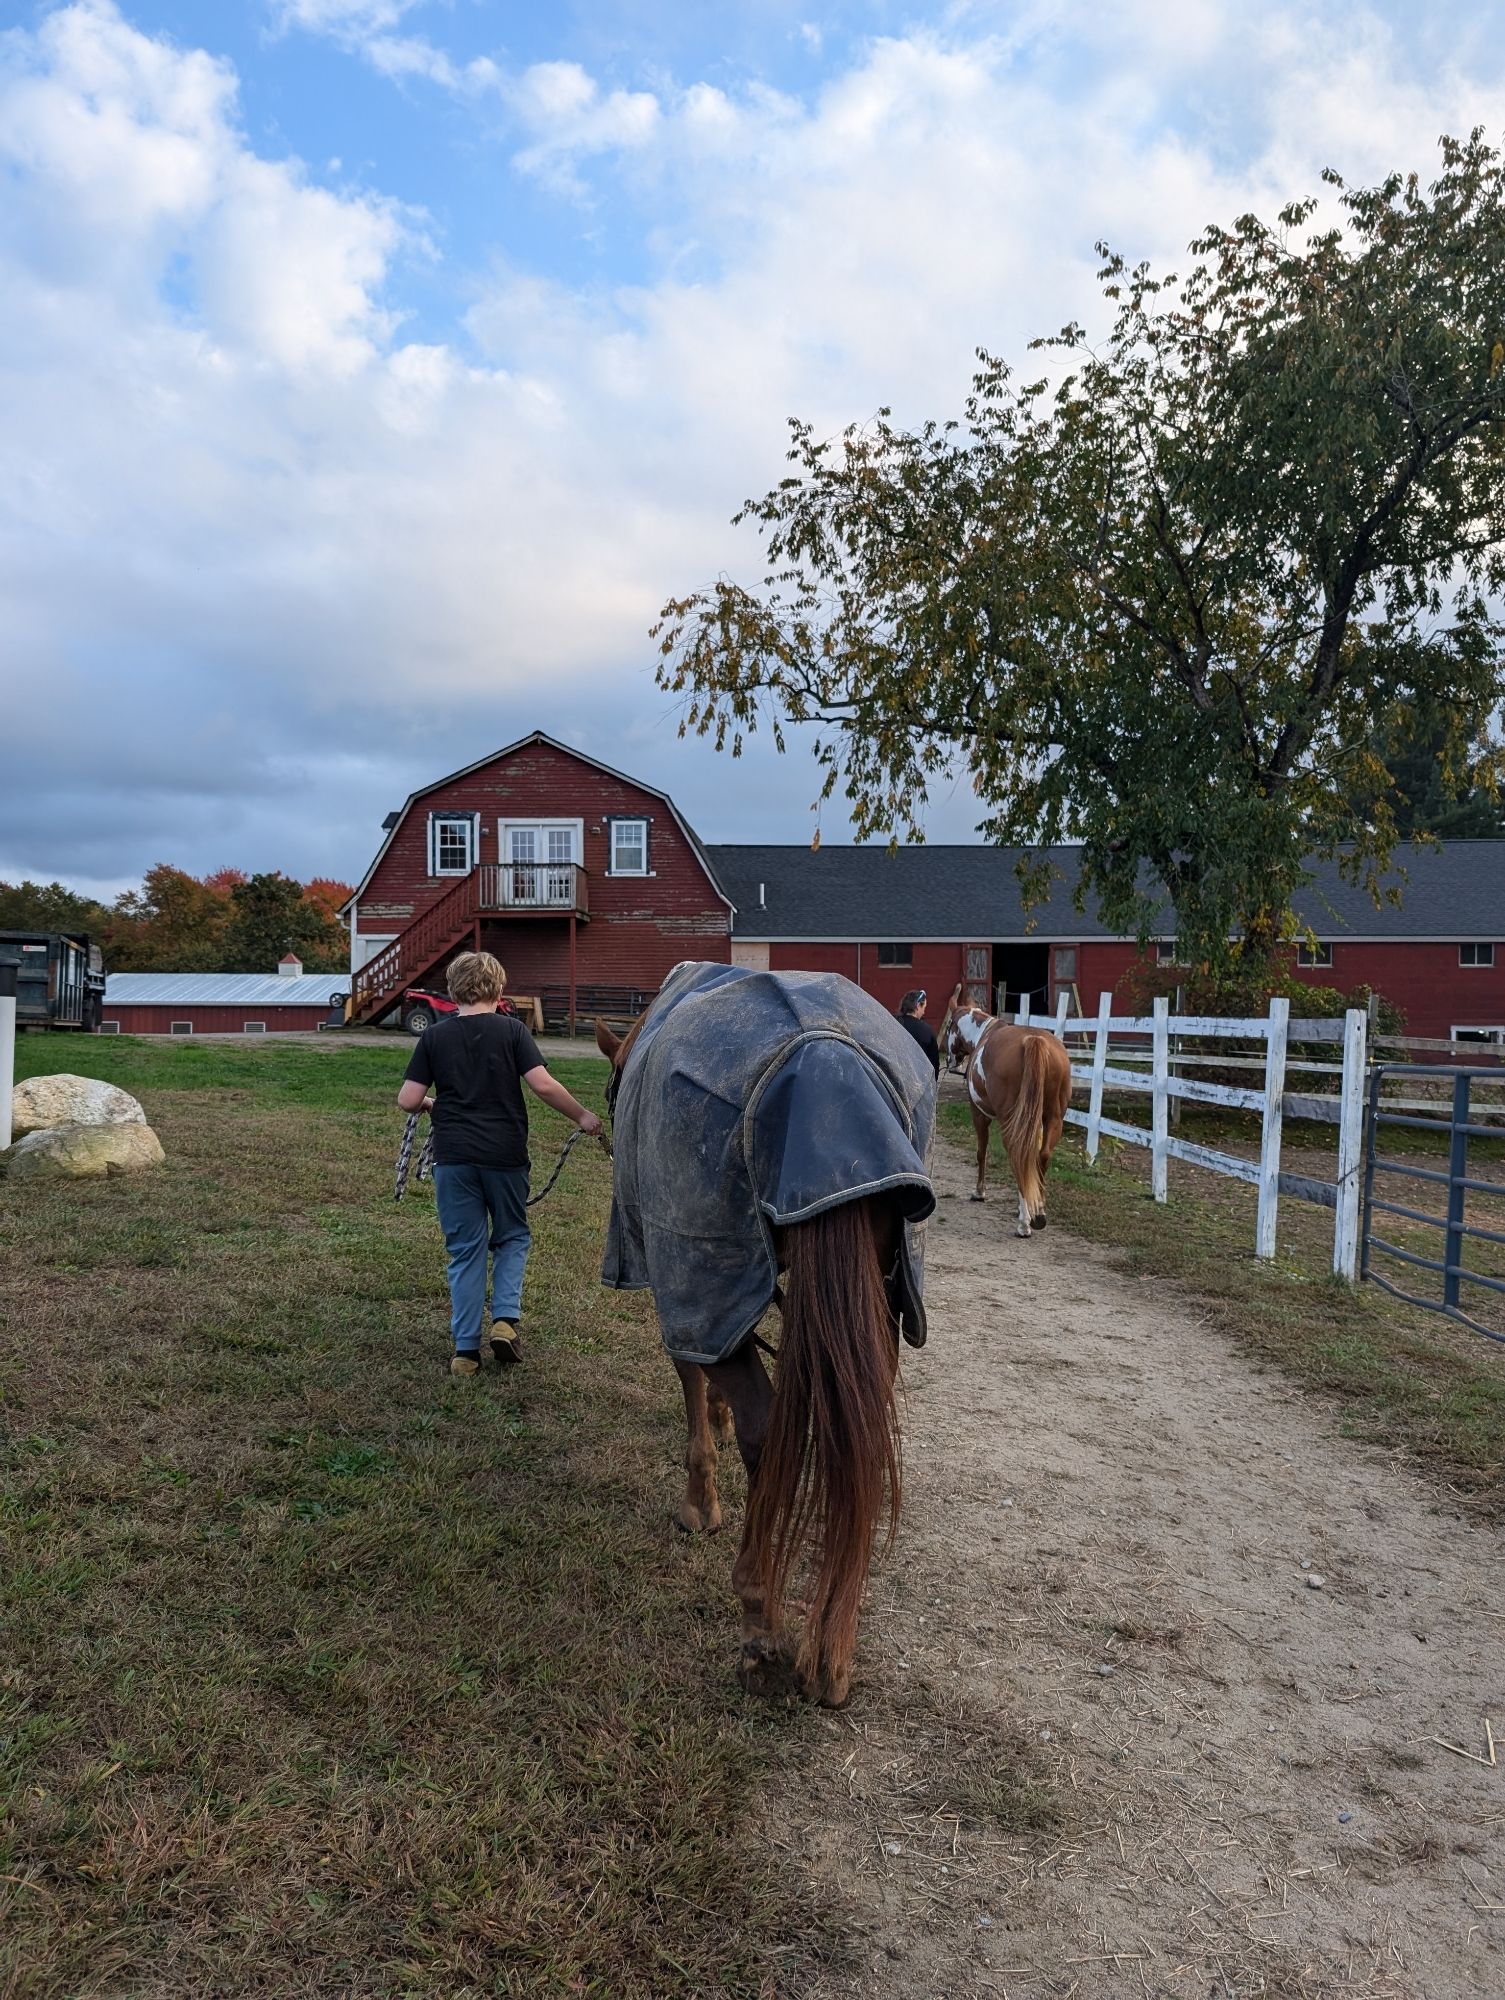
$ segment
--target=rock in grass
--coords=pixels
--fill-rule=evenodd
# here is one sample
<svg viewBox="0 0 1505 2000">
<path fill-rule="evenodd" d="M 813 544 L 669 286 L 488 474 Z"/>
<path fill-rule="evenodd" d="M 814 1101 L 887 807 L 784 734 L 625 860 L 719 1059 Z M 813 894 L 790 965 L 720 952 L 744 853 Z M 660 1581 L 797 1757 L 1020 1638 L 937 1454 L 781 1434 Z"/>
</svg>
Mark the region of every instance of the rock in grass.
<svg viewBox="0 0 1505 2000">
<path fill-rule="evenodd" d="M 17 1139 L 32 1132 L 67 1125 L 92 1126 L 146 1125 L 144 1109 L 133 1096 L 114 1085 L 68 1072 L 30 1078 L 15 1086 L 12 1097 L 12 1136 Z"/>
<path fill-rule="evenodd" d="M 163 1164 L 166 1156 L 156 1135 L 144 1122 L 100 1125 L 66 1124 L 31 1132 L 0 1154 L 0 1165 L 14 1178 L 95 1178 L 143 1171 Z"/>
</svg>

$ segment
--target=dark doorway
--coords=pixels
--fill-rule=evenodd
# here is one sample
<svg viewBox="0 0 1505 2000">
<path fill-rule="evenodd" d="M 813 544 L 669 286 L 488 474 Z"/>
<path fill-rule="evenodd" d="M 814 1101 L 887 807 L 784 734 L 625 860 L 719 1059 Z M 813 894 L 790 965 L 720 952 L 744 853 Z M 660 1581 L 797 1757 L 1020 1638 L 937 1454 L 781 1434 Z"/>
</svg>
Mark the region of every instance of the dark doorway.
<svg viewBox="0 0 1505 2000">
<path fill-rule="evenodd" d="M 1049 1012 L 1049 946 L 1045 944 L 1006 942 L 993 945 L 994 1013 L 1016 1014 L 1027 1001 L 1034 1012 Z"/>
</svg>

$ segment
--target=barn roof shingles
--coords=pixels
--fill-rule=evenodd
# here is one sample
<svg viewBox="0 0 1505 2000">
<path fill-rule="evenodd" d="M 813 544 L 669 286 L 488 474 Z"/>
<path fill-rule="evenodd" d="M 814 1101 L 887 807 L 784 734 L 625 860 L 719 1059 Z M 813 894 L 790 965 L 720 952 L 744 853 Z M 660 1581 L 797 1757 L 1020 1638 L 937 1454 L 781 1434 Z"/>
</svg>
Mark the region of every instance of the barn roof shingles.
<svg viewBox="0 0 1505 2000">
<path fill-rule="evenodd" d="M 994 941 L 1016 938 L 1074 941 L 1113 936 L 1090 902 L 1083 913 L 1073 907 L 1079 850 L 1065 846 L 1046 850 L 1056 882 L 1048 902 L 1026 909 L 1016 871 L 1020 850 L 974 845 L 862 846 L 712 845 L 706 849 L 711 865 L 736 909 L 733 933 L 739 940 Z M 1376 904 L 1366 890 L 1341 879 L 1336 863 L 1315 863 L 1311 882 L 1296 897 L 1298 915 L 1321 939 L 1505 939 L 1505 841 L 1472 841 L 1435 848 L 1400 848 L 1390 879 L 1401 879 L 1402 905 Z"/>
</svg>

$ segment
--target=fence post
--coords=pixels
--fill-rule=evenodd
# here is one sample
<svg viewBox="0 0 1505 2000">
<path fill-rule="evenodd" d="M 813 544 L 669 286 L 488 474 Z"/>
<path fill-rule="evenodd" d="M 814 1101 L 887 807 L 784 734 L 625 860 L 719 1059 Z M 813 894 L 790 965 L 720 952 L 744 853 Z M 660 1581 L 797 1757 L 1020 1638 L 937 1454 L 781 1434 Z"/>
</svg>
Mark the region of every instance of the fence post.
<svg viewBox="0 0 1505 2000">
<path fill-rule="evenodd" d="M 1068 989 L 1061 992 L 1058 996 L 1058 1005 L 1053 1030 L 1054 1036 L 1064 1044 L 1064 1026 L 1068 1014 L 1070 994 Z"/>
<path fill-rule="evenodd" d="M 1364 1085 L 1367 1054 L 1368 1014 L 1356 1008 L 1346 1012 L 1337 1161 L 1337 1194 L 1334 1231 L 1333 1272 L 1350 1284 L 1356 1281 L 1360 1224 L 1364 1112 Z"/>
<path fill-rule="evenodd" d="M 1256 1257 L 1266 1260 L 1274 1259 L 1276 1252 L 1279 1183 L 1289 1011 L 1289 999 L 1272 997 L 1266 1030 L 1267 1046 L 1264 1104 L 1262 1118 Z"/>
<path fill-rule="evenodd" d="M 1031 1023 L 1031 1012 L 1029 995 L 1025 995 L 1022 1004 L 1015 1017 L 1016 1025 L 1027 1028 Z"/>
<path fill-rule="evenodd" d="M 1153 1197 L 1157 1203 L 1165 1203 L 1168 1197 L 1168 1031 L 1169 997 L 1161 995 L 1154 1000 L 1152 1059 L 1152 1137 L 1151 1156 Z"/>
<path fill-rule="evenodd" d="M 1464 1224 L 1466 1193 L 1464 1185 L 1468 1170 L 1468 1124 L 1470 1116 L 1471 1077 L 1467 1070 L 1458 1070 L 1454 1079 L 1443 1295 L 1445 1307 L 1457 1310 L 1461 1297 L 1461 1280 L 1459 1274 L 1463 1266 Z"/>
<path fill-rule="evenodd" d="M 1108 1049 L 1112 996 L 1111 992 L 1101 992 L 1092 1061 L 1086 1146 L 1086 1158 L 1089 1164 L 1094 1164 L 1099 1150 L 1105 1077 Z"/>
</svg>

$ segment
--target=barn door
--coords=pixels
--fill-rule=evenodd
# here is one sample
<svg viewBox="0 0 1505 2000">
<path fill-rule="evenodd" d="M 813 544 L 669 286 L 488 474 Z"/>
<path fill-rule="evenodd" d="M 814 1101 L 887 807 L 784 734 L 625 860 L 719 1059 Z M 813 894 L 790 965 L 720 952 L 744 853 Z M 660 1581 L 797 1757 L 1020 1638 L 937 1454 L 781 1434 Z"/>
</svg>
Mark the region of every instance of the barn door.
<svg viewBox="0 0 1505 2000">
<path fill-rule="evenodd" d="M 991 950 L 989 946 L 968 946 L 964 950 L 963 1004 L 980 1006 L 984 1011 L 990 1011 L 990 970 Z"/>
</svg>

